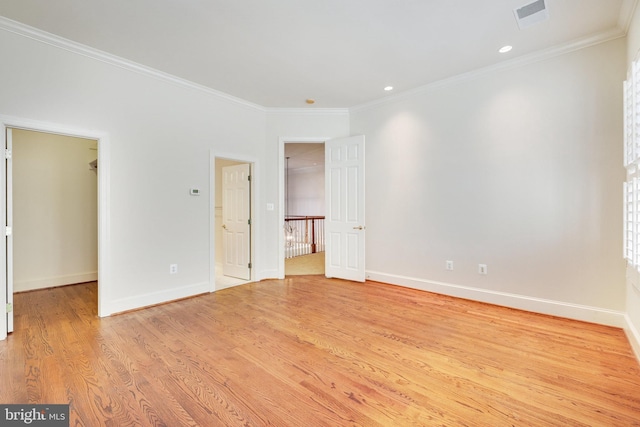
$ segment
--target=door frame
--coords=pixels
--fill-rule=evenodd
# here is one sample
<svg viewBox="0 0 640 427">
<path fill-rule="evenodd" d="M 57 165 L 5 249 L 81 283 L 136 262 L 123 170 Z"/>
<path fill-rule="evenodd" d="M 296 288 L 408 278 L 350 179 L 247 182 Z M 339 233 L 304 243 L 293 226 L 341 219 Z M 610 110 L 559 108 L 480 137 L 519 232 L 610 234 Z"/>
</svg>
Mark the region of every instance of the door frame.
<svg viewBox="0 0 640 427">
<path fill-rule="evenodd" d="M 89 139 L 97 141 L 99 165 L 98 174 L 98 317 L 105 317 L 111 314 L 107 309 L 108 294 L 110 287 L 111 267 L 109 238 L 110 234 L 109 214 L 110 186 L 110 150 L 109 135 L 105 132 L 64 126 L 58 124 L 0 115 L 0 131 L 3 145 L 6 142 L 6 128 L 19 129 Z M 5 307 L 7 286 L 6 280 L 7 256 L 5 245 L 0 245 L 0 275 L 0 307 Z M 6 209 L 5 203 L 6 199 L 6 185 L 5 180 L 6 174 L 4 162 L 0 162 L 0 202 L 2 209 Z M 0 341 L 7 338 L 7 319 L 3 312 L 0 321 Z"/>
<path fill-rule="evenodd" d="M 229 160 L 241 163 L 249 164 L 251 177 L 250 188 L 250 215 L 251 219 L 250 232 L 250 256 L 252 267 L 250 270 L 250 281 L 255 281 L 260 279 L 257 273 L 259 265 L 259 260 L 256 254 L 256 237 L 259 233 L 260 215 L 260 209 L 256 209 L 256 200 L 259 200 L 259 185 L 256 185 L 259 168 L 259 163 L 256 157 L 247 156 L 210 150 L 210 191 L 209 195 L 210 205 L 210 227 L 209 234 L 210 240 L 209 244 L 210 248 L 210 262 L 209 274 L 210 292 L 216 291 L 217 287 L 215 282 L 216 272 L 216 217 L 215 208 L 216 196 L 215 192 L 216 186 L 216 158 Z"/>
<path fill-rule="evenodd" d="M 280 280 L 285 278 L 285 249 L 284 231 L 285 221 L 284 222 L 285 211 L 285 143 L 326 143 L 327 140 L 334 139 L 331 137 L 280 137 L 278 149 L 278 186 L 279 190 L 278 205 L 279 214 L 278 215 L 278 222 L 279 226 L 278 233 L 278 259 L 277 276 Z"/>
</svg>

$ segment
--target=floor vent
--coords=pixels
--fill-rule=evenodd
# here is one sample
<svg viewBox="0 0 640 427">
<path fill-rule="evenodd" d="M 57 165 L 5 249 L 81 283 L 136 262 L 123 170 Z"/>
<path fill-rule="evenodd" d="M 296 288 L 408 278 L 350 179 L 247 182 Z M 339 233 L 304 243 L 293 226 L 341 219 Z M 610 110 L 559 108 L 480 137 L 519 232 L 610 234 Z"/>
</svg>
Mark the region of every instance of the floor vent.
<svg viewBox="0 0 640 427">
<path fill-rule="evenodd" d="M 514 10 L 514 14 L 518 25 L 521 30 L 549 18 L 548 11 L 545 4 L 545 0 L 538 0 Z"/>
</svg>

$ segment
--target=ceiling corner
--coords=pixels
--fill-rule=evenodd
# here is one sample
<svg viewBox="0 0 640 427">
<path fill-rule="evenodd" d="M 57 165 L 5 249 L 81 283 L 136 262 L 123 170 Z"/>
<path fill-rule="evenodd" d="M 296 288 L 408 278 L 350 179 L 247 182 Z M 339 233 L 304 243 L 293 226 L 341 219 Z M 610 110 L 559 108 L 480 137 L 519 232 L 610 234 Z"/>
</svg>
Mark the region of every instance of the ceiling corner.
<svg viewBox="0 0 640 427">
<path fill-rule="evenodd" d="M 627 34 L 634 14 L 636 10 L 639 0 L 623 0 L 620 8 L 620 12 L 618 20 L 618 27 L 626 34 Z"/>
</svg>

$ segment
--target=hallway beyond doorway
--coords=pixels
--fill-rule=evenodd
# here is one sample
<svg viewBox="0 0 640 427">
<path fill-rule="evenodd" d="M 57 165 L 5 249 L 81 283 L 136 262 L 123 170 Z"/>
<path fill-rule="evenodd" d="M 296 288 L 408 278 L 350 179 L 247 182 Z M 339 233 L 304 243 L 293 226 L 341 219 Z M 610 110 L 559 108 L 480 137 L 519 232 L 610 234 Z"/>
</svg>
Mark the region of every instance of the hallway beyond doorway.
<svg viewBox="0 0 640 427">
<path fill-rule="evenodd" d="M 307 275 L 324 274 L 325 268 L 325 251 L 317 253 L 299 256 L 285 259 L 285 276 L 296 275 Z"/>
</svg>

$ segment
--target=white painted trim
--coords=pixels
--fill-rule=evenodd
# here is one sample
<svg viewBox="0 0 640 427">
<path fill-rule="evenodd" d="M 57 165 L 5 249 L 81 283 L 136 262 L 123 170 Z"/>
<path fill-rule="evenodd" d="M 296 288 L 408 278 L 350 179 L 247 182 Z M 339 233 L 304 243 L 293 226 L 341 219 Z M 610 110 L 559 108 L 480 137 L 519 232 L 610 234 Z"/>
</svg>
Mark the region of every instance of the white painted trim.
<svg viewBox="0 0 640 427">
<path fill-rule="evenodd" d="M 111 283 L 111 260 L 110 205 L 110 170 L 111 172 L 110 142 L 108 134 L 105 133 L 98 137 L 98 160 L 100 164 L 98 168 L 98 281 L 98 317 L 104 317 L 111 314 L 106 308 L 110 298 Z"/>
<path fill-rule="evenodd" d="M 436 88 L 479 77 L 497 71 L 522 66 L 626 36 L 631 17 L 624 22 L 624 10 L 634 11 L 638 0 L 626 0 L 621 9 L 621 15 L 618 28 L 595 35 L 503 62 L 431 83 L 421 87 L 367 103 L 346 108 L 266 108 L 262 106 L 211 88 L 134 62 L 64 38 L 4 17 L 0 16 L 0 29 L 9 32 L 74 53 L 118 67 L 177 85 L 201 91 L 225 100 L 260 111 L 272 114 L 341 115 L 373 107 L 382 104 L 399 101 Z"/>
<path fill-rule="evenodd" d="M 285 275 L 285 260 L 284 237 L 285 197 L 285 174 L 284 149 L 285 143 L 324 143 L 332 137 L 280 137 L 278 145 L 278 191 L 279 195 L 278 200 L 278 222 L 279 226 L 278 233 L 278 265 L 276 275 L 277 279 L 284 279 Z"/>
<path fill-rule="evenodd" d="M 210 185 L 209 198 L 209 258 L 209 283 L 208 292 L 214 292 L 216 289 L 215 277 L 217 268 L 219 268 L 216 262 L 215 237 L 216 212 L 215 201 L 215 180 L 216 168 L 215 161 L 216 157 L 212 149 L 209 152 L 210 162 L 209 175 L 210 173 L 209 181 Z"/>
<path fill-rule="evenodd" d="M 282 114 L 313 115 L 320 115 L 324 116 L 331 115 L 349 115 L 349 108 L 267 108 L 266 111 L 270 114 Z"/>
<path fill-rule="evenodd" d="M 633 351 L 637 359 L 640 363 L 640 332 L 636 329 L 628 315 L 629 314 L 625 314 L 625 324 L 624 329 Z"/>
<path fill-rule="evenodd" d="M 6 244 L 0 244 L 0 340 L 6 340 L 8 333 L 8 317 L 5 309 L 7 302 L 8 285 L 7 284 L 7 253 Z M 0 212 L 6 212 L 6 161 L 0 161 Z M 0 138 L 0 146 L 3 151 L 6 147 L 6 127 L 3 122 L 0 128 L 1 135 Z M 6 226 L 6 223 L 3 222 L 0 226 Z"/>
<path fill-rule="evenodd" d="M 137 296 L 124 298 L 113 301 L 109 303 L 109 310 L 111 314 L 119 313 L 131 310 L 138 309 L 194 296 L 210 292 L 210 282 L 201 282 L 176 289 L 164 290 Z"/>
<path fill-rule="evenodd" d="M 627 312 L 625 316 L 625 332 L 636 357 L 640 363 L 640 333 L 629 315 L 629 303 L 627 303 Z M 638 271 L 632 267 L 627 268 L 627 302 L 630 297 L 630 293 L 633 293 L 640 298 L 640 288 L 638 285 Z M 631 269 L 633 274 L 629 274 Z"/>
<path fill-rule="evenodd" d="M 262 106 L 211 88 L 134 62 L 64 38 L 4 17 L 0 15 L 0 29 L 9 32 L 74 53 L 115 66 L 174 84 L 204 92 L 222 99 L 260 111 L 272 114 L 341 115 L 391 102 L 396 102 L 439 87 L 479 77 L 486 74 L 500 70 L 512 68 L 543 60 L 577 50 L 626 36 L 631 20 L 632 13 L 627 16 L 626 11 L 634 12 L 638 0 L 624 0 L 618 24 L 620 28 L 603 32 L 599 34 L 574 41 L 497 64 L 475 70 L 428 84 L 418 88 L 393 95 L 367 103 L 346 108 L 266 108 Z"/>
<path fill-rule="evenodd" d="M 9 32 L 77 54 L 115 66 L 123 69 L 141 74 L 176 85 L 194 89 L 237 104 L 264 112 L 265 108 L 261 106 L 225 93 L 152 68 L 108 53 L 47 32 L 7 18 L 0 16 L 0 29 Z"/>
<path fill-rule="evenodd" d="M 436 89 L 479 78 L 483 76 L 503 70 L 507 70 L 531 64 L 613 40 L 624 37 L 627 33 L 622 30 L 617 28 L 612 30 L 606 31 L 596 35 L 584 38 L 519 57 L 496 64 L 478 69 L 430 83 L 421 87 L 403 92 L 349 108 L 349 112 L 352 113 L 376 107 L 382 105 L 403 101 Z"/>
<path fill-rule="evenodd" d="M 62 276 L 50 277 L 32 280 L 14 281 L 14 292 L 20 292 L 53 287 L 82 283 L 97 281 L 98 279 L 98 271 L 90 272 L 67 275 Z"/>
<path fill-rule="evenodd" d="M 260 275 L 260 280 L 273 279 L 277 279 L 282 277 L 279 277 L 279 270 L 277 269 L 264 269 L 266 270 L 261 270 Z"/>
<path fill-rule="evenodd" d="M 82 138 L 97 140 L 98 144 L 98 157 L 100 164 L 97 171 L 98 177 L 98 299 L 98 316 L 103 317 L 112 314 L 108 309 L 109 293 L 111 284 L 110 225 L 110 147 L 109 136 L 106 132 L 68 127 L 54 123 L 44 122 L 9 116 L 0 115 L 0 130 L 2 134 L 2 141 L 4 141 L 6 127 L 11 128 L 29 130 Z M 0 300 L 6 299 L 6 279 L 3 274 L 0 283 L 0 294 L 4 295 Z M 6 324 L 0 323 L 0 339 L 3 339 L 2 331 L 5 331 L 4 339 L 6 337 Z M 5 195 L 4 185 L 0 190 L 0 199 L 4 199 Z M 0 250 L 0 260 L 4 254 L 4 250 Z"/>
<path fill-rule="evenodd" d="M 367 271 L 366 276 L 368 280 L 376 281 L 467 299 L 518 309 L 543 314 L 617 327 L 624 328 L 626 323 L 624 312 L 545 299 L 526 296 L 446 283 L 371 271 Z"/>
</svg>

